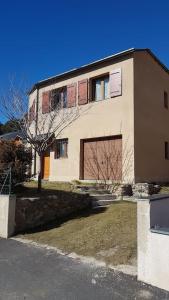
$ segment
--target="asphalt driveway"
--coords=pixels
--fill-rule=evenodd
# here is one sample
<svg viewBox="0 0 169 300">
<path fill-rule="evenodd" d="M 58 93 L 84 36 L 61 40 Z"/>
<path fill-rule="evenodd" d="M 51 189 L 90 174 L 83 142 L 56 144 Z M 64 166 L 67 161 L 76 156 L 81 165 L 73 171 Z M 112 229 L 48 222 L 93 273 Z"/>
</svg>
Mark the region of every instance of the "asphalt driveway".
<svg viewBox="0 0 169 300">
<path fill-rule="evenodd" d="M 83 263 L 79 261 L 68 258 L 68 257 L 56 254 L 53 250 L 49 250 L 35 247 L 31 245 L 23 244 L 17 241 L 0 239 L 0 300 L 38 300 L 42 299 L 51 300 L 101 300 L 140 299 L 140 300 L 147 299 L 169 299 L 169 293 L 137 282 L 136 278 L 129 276 L 103 268 Z"/>
</svg>

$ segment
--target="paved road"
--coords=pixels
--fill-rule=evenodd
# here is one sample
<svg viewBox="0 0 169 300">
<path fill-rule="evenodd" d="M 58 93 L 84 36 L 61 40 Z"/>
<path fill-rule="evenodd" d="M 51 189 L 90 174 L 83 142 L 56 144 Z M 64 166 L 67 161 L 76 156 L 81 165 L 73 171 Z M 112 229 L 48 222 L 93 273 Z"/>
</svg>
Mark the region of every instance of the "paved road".
<svg viewBox="0 0 169 300">
<path fill-rule="evenodd" d="M 0 239 L 0 300 L 38 300 L 42 299 L 51 300 L 102 300 L 141 299 L 139 300 L 148 299 L 169 299 L 169 293 L 148 286 L 137 282 L 135 278 L 103 268 L 97 267 L 79 262 L 64 256 L 58 255 L 53 251 L 35 247 L 31 245 L 26 245 L 14 240 L 6 240 Z"/>
</svg>

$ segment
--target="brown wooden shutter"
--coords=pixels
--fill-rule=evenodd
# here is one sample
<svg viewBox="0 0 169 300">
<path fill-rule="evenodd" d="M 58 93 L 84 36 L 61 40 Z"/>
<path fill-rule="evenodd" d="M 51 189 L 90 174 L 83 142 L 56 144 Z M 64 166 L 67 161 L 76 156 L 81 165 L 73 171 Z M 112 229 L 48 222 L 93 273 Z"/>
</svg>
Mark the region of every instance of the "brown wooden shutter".
<svg viewBox="0 0 169 300">
<path fill-rule="evenodd" d="M 86 104 L 88 101 L 88 79 L 85 79 L 78 82 L 78 104 L 81 105 Z"/>
<path fill-rule="evenodd" d="M 50 109 L 50 91 L 46 92 L 45 91 L 42 95 L 42 113 L 45 114 L 45 113 L 49 113 Z"/>
<path fill-rule="evenodd" d="M 29 114 L 28 112 L 29 118 L 29 124 L 31 124 L 34 119 L 35 109 L 35 100 L 34 100 L 30 108 L 29 109 Z"/>
<path fill-rule="evenodd" d="M 110 73 L 110 97 L 113 97 L 122 95 L 122 81 L 121 72 L 121 68 L 114 70 Z"/>
<path fill-rule="evenodd" d="M 76 83 L 72 84 L 67 86 L 67 107 L 72 107 L 76 105 Z"/>
</svg>

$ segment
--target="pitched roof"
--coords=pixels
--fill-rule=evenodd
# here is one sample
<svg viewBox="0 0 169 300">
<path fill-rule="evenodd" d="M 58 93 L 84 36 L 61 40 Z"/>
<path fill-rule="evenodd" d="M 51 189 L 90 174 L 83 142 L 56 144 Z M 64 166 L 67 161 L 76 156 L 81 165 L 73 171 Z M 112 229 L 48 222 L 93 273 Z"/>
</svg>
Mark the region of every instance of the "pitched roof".
<svg viewBox="0 0 169 300">
<path fill-rule="evenodd" d="M 90 63 L 82 66 L 78 68 L 75 68 L 70 70 L 56 75 L 37 82 L 38 83 L 35 83 L 31 89 L 28 94 L 30 94 L 35 90 L 48 84 L 52 84 L 53 83 L 57 80 L 61 80 L 73 75 L 75 76 L 79 71 L 85 71 L 93 67 L 96 67 L 106 62 L 107 62 L 133 54 L 134 52 L 145 51 L 149 53 L 155 60 L 158 64 L 160 64 L 163 69 L 167 72 L 169 73 L 169 69 L 161 62 L 149 48 L 141 48 L 143 49 L 130 48 L 130 49 L 111 55 L 104 58 Z"/>
<path fill-rule="evenodd" d="M 15 132 L 11 132 L 1 135 L 0 136 L 0 140 L 15 140 L 18 136 L 19 138 L 24 140 L 24 136 L 22 132 L 23 131 L 13 131 Z"/>
</svg>

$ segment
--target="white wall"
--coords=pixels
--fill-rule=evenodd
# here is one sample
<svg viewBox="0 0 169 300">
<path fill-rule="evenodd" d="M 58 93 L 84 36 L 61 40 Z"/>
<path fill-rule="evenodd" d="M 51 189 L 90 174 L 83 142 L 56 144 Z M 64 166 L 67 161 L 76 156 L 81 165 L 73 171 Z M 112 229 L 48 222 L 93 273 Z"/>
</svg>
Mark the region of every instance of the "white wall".
<svg viewBox="0 0 169 300">
<path fill-rule="evenodd" d="M 150 205 L 151 201 L 139 199 L 137 206 L 138 230 L 137 234 L 138 244 L 138 280 L 148 283 L 162 289 L 169 290 L 169 235 L 151 232 L 150 229 Z M 169 200 L 169 194 L 167 198 L 159 199 L 159 205 L 164 206 L 166 200 L 166 207 L 169 211 L 168 199 Z M 161 217 L 162 220 L 162 214 Z"/>
<path fill-rule="evenodd" d="M 8 196 L 10 195 L 0 195 L 0 237 L 7 238 L 11 236 L 14 232 L 15 226 L 15 214 L 16 198 L 14 195 Z"/>
</svg>

